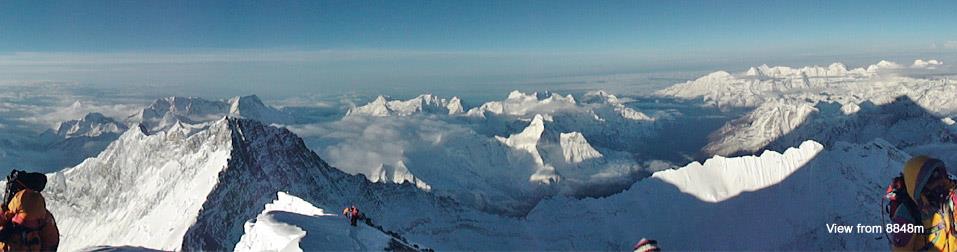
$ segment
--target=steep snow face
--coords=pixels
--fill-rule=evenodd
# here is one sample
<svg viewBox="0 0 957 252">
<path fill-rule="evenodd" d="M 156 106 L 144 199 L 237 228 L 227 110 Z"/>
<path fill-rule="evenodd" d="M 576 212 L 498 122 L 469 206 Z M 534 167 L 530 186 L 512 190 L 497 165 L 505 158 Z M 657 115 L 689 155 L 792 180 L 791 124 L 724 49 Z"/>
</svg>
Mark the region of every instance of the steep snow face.
<svg viewBox="0 0 957 252">
<path fill-rule="evenodd" d="M 178 122 L 182 122 L 190 124 L 214 121 L 226 116 L 239 117 L 253 119 L 268 123 L 288 124 L 293 122 L 292 116 L 263 104 L 257 96 L 236 97 L 226 100 L 214 101 L 193 97 L 170 97 L 156 100 L 150 105 L 127 119 L 128 124 L 133 125 L 139 123 L 145 124 L 150 131 L 162 131 Z"/>
<path fill-rule="evenodd" d="M 94 245 L 123 245 L 134 244 L 156 249 L 171 250 L 180 248 L 186 229 L 195 222 L 205 197 L 215 186 L 218 173 L 224 169 L 231 150 L 229 129 L 225 120 L 205 125 L 208 130 L 188 136 L 179 131 L 161 132 L 149 136 L 138 128 L 125 133 L 98 156 L 87 160 L 77 166 L 51 175 L 50 182 L 45 191 L 48 207 L 56 217 L 61 234 L 60 248 L 67 251 L 74 250 Z"/>
<path fill-rule="evenodd" d="M 573 132 L 569 133 L 560 133 L 560 143 L 562 150 L 562 152 L 566 162 L 575 163 L 580 163 L 586 160 L 603 157 L 603 155 L 596 150 L 590 145 L 582 134 L 578 132 Z"/>
<path fill-rule="evenodd" d="M 109 133 L 116 134 L 120 134 L 127 130 L 127 126 L 122 123 L 116 121 L 99 113 L 89 113 L 81 119 L 61 122 L 56 131 L 56 135 L 65 138 L 81 136 L 94 137 Z"/>
<path fill-rule="evenodd" d="M 938 118 L 908 97 L 901 97 L 886 104 L 877 105 L 869 102 L 858 105 L 853 103 L 844 105 L 834 102 L 824 102 L 812 103 L 802 100 L 781 100 L 765 103 L 744 117 L 733 121 L 712 134 L 712 141 L 704 148 L 705 152 L 722 155 L 741 153 L 752 153 L 764 149 L 779 150 L 807 139 L 813 139 L 827 145 L 840 141 L 863 143 L 875 138 L 883 138 L 901 149 L 926 144 L 954 143 L 957 136 L 945 119 Z"/>
<path fill-rule="evenodd" d="M 640 237 L 650 237 L 658 240 L 661 246 L 677 250 L 784 250 L 797 246 L 815 250 L 881 250 L 887 248 L 887 241 L 879 234 L 834 235 L 827 232 L 825 222 L 841 225 L 882 225 L 880 206 L 884 186 L 899 173 L 903 163 L 911 157 L 885 141 L 879 139 L 865 144 L 851 144 L 840 142 L 825 151 L 819 143 L 809 141 L 782 153 L 766 152 L 758 156 L 728 158 L 718 157 L 676 169 L 656 173 L 650 178 L 637 182 L 627 191 L 604 198 L 575 199 L 559 197 L 543 201 L 529 214 L 523 227 L 528 227 L 542 250 L 557 249 L 587 250 L 592 249 L 627 250 Z"/>
<path fill-rule="evenodd" d="M 353 108 L 347 112 L 347 116 L 351 115 L 372 116 L 408 116 L 413 114 L 425 112 L 432 113 L 441 113 L 451 115 L 461 114 L 463 111 L 463 107 L 459 98 L 455 97 L 448 99 L 441 98 L 428 94 L 424 94 L 408 100 L 388 100 L 383 96 L 379 96 L 373 101 L 365 105 Z"/>
<path fill-rule="evenodd" d="M 703 148 L 704 152 L 714 155 L 733 155 L 743 152 L 749 153 L 758 151 L 767 146 L 776 139 L 794 130 L 803 124 L 812 113 L 818 112 L 817 108 L 810 104 L 802 102 L 790 102 L 783 100 L 773 100 L 763 104 L 742 118 L 737 119 L 727 124 L 717 131 L 711 134 L 711 140 L 708 145 Z"/>
</svg>

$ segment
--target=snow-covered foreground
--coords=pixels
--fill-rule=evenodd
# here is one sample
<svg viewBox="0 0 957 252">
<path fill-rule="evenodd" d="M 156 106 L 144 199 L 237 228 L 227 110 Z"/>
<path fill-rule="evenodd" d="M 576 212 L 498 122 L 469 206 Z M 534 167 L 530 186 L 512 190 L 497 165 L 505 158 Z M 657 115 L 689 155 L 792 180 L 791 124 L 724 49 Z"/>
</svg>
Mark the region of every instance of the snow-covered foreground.
<svg viewBox="0 0 957 252">
<path fill-rule="evenodd" d="M 244 226 L 245 232 L 236 246 L 234 251 L 359 251 L 384 250 L 390 246 L 390 242 L 399 243 L 390 236 L 378 230 L 365 225 L 351 227 L 344 217 L 336 214 L 328 213 L 297 197 L 279 191 L 276 201 L 266 205 L 262 213 L 258 215 L 254 221 L 247 222 Z"/>
</svg>

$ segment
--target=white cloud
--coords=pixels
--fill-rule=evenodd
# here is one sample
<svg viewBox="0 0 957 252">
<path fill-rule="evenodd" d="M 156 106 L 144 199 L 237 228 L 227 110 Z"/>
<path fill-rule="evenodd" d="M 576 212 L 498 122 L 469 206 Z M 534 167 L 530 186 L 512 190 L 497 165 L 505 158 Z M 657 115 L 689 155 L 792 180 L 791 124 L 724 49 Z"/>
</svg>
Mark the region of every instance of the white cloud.
<svg viewBox="0 0 957 252">
<path fill-rule="evenodd" d="M 9 82 L 0 93 L 0 116 L 9 128 L 29 129 L 35 131 L 42 131 L 48 128 L 54 128 L 62 121 L 78 119 L 91 112 L 98 112 L 118 120 L 122 120 L 147 104 L 147 100 L 133 99 L 118 97 L 100 90 L 89 93 L 89 89 L 83 89 L 75 85 L 52 82 Z"/>
<path fill-rule="evenodd" d="M 926 60 L 920 59 L 916 59 L 918 60 L 915 60 L 911 67 L 913 68 L 932 69 L 936 69 L 937 66 L 943 65 L 943 62 L 938 60 L 932 59 Z"/>
<path fill-rule="evenodd" d="M 84 101 L 76 100 L 74 103 L 68 106 L 61 107 L 47 108 L 47 112 L 34 116 L 22 118 L 22 120 L 27 122 L 44 125 L 54 128 L 61 122 L 69 120 L 73 120 L 83 118 L 87 113 L 98 112 L 108 117 L 114 118 L 115 120 L 120 121 L 131 115 L 145 106 L 145 104 L 103 104 L 88 100 Z"/>
</svg>

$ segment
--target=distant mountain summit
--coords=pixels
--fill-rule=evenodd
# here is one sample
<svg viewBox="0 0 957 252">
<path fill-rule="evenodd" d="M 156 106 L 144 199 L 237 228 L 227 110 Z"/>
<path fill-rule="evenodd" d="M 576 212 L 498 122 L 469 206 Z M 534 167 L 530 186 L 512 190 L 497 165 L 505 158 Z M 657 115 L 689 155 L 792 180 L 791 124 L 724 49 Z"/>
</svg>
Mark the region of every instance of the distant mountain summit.
<svg viewBox="0 0 957 252">
<path fill-rule="evenodd" d="M 127 124 L 143 123 L 150 131 L 161 131 L 173 125 L 177 122 L 191 123 L 208 122 L 227 116 L 246 118 L 261 121 L 265 123 L 288 124 L 294 122 L 293 116 L 266 105 L 255 95 L 236 97 L 224 100 L 217 100 L 213 101 L 195 97 L 169 97 L 155 100 L 152 104 L 126 119 Z"/>
</svg>

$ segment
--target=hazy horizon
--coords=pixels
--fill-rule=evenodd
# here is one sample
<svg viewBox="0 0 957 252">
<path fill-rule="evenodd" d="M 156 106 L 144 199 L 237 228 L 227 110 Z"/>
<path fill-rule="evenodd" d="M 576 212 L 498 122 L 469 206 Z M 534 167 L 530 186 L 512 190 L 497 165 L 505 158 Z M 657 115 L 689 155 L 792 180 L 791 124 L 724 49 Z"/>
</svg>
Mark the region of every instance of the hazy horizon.
<svg viewBox="0 0 957 252">
<path fill-rule="evenodd" d="M 359 2 L 288 2 L 284 4 L 235 3 L 202 3 L 173 1 L 136 4 L 124 3 L 25 2 L 0 4 L 0 83 L 59 82 L 106 89 L 127 88 L 164 95 L 226 96 L 256 94 L 269 99 L 281 99 L 306 94 L 335 96 L 384 94 L 403 97 L 428 92 L 447 96 L 469 93 L 485 99 L 501 96 L 511 89 L 564 91 L 597 87 L 635 94 L 714 70 L 741 71 L 760 64 L 793 66 L 822 65 L 839 62 L 852 66 L 865 66 L 883 59 L 905 63 L 919 58 L 949 61 L 957 55 L 957 32 L 946 26 L 957 20 L 946 12 L 956 4 L 942 0 L 915 5 L 882 0 L 865 4 L 845 3 L 762 1 L 725 3 L 698 1 L 584 3 L 571 1 L 551 3 L 493 1 L 468 3 L 363 1 Z M 607 87 L 591 85 L 589 81 L 624 75 L 633 77 L 626 82 Z"/>
</svg>

